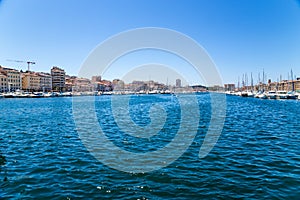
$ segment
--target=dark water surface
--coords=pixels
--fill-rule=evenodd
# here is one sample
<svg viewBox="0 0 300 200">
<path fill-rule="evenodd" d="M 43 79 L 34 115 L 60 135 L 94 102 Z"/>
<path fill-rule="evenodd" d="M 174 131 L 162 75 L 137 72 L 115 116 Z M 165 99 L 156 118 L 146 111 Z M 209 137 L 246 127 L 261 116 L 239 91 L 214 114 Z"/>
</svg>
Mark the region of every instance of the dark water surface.
<svg viewBox="0 0 300 200">
<path fill-rule="evenodd" d="M 0 99 L 0 198 L 15 199 L 35 198 L 40 199 L 91 199 L 95 198 L 102 199 L 233 199 L 300 199 L 300 101 L 278 101 L 244 98 L 231 96 L 227 97 L 227 116 L 222 134 L 218 142 L 210 154 L 202 159 L 198 159 L 198 153 L 210 121 L 210 99 L 208 94 L 198 95 L 201 117 L 197 135 L 188 150 L 176 161 L 170 165 L 154 172 L 133 174 L 122 172 L 109 168 L 98 161 L 90 154 L 82 143 L 78 136 L 72 114 L 72 98 L 18 99 Z M 152 151 L 163 147 L 176 135 L 180 121 L 180 109 L 174 96 L 146 96 L 132 97 L 130 103 L 130 116 L 139 125 L 144 126 L 150 123 L 149 109 L 153 103 L 160 103 L 165 108 L 171 110 L 167 115 L 167 124 L 163 129 L 162 134 L 154 136 L 152 142 L 139 141 L 135 138 L 124 135 L 117 127 L 111 115 L 109 96 L 96 97 L 95 105 L 99 122 L 106 131 L 107 136 L 117 145 L 129 151 L 140 152 Z M 88 100 L 93 97 L 76 97 Z"/>
</svg>

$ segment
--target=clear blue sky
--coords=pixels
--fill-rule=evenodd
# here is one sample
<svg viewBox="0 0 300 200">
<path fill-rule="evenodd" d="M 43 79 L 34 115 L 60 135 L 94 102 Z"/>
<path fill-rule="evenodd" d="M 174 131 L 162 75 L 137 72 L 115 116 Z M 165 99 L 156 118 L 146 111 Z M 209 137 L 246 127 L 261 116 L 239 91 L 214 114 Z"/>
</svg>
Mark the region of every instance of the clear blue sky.
<svg viewBox="0 0 300 200">
<path fill-rule="evenodd" d="M 14 67 L 18 69 L 26 69 L 26 64 L 9 62 L 6 59 L 31 60 L 38 62 L 32 69 L 38 71 L 48 71 L 54 65 L 64 68 L 68 74 L 76 75 L 82 63 L 91 51 L 102 41 L 115 34 L 130 29 L 144 27 L 160 27 L 172 29 L 183 33 L 194 39 L 205 48 L 217 66 L 225 83 L 232 82 L 237 82 L 237 78 L 243 74 L 253 72 L 253 76 L 257 79 L 257 74 L 264 69 L 268 77 L 275 81 L 282 74 L 283 78 L 287 78 L 288 73 L 292 68 L 295 75 L 300 76 L 300 1 L 292 0 L 184 0 L 92 0 L 79 1 L 65 0 L 28 0 L 24 1 L 12 0 L 0 0 L 0 23 L 1 27 L 0 40 L 0 65 Z M 202 80 L 192 80 L 194 84 Z M 112 75 L 105 78 L 111 78 Z"/>
</svg>

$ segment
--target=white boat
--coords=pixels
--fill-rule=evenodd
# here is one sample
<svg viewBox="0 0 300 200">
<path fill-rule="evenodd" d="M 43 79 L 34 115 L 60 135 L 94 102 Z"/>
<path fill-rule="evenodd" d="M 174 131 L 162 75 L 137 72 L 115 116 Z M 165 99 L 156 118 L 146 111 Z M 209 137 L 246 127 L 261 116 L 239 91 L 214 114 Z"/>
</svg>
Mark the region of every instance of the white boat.
<svg viewBox="0 0 300 200">
<path fill-rule="evenodd" d="M 268 99 L 268 96 L 264 93 L 260 94 L 258 97 L 261 99 Z"/>
<path fill-rule="evenodd" d="M 5 93 L 3 94 L 4 98 L 14 98 L 17 96 L 12 92 L 7 92 L 9 93 Z"/>
<path fill-rule="evenodd" d="M 106 91 L 101 94 L 106 95 L 112 95 L 114 93 L 110 91 Z"/>
<path fill-rule="evenodd" d="M 258 91 L 255 95 L 254 97 L 257 98 L 259 98 L 260 95 L 264 93 L 260 91 Z"/>
<path fill-rule="evenodd" d="M 248 97 L 254 97 L 255 95 L 252 91 L 248 91 L 247 93 Z"/>
<path fill-rule="evenodd" d="M 67 97 L 71 97 L 72 95 L 72 93 L 70 92 L 65 92 L 61 94 L 62 96 Z"/>
<path fill-rule="evenodd" d="M 0 94 L 0 98 L 4 98 L 4 95 L 2 94 Z"/>
<path fill-rule="evenodd" d="M 159 93 L 158 90 L 152 90 L 147 93 L 149 94 L 158 94 Z"/>
<path fill-rule="evenodd" d="M 54 97 L 55 95 L 53 93 L 49 92 L 48 93 L 44 93 L 43 96 L 47 98 L 48 97 Z"/>
<path fill-rule="evenodd" d="M 287 93 L 287 99 L 297 99 L 298 95 L 295 95 L 297 94 L 293 91 L 291 91 Z"/>
<path fill-rule="evenodd" d="M 269 91 L 267 94 L 268 99 L 276 99 L 277 98 L 277 94 L 276 91 Z"/>
<path fill-rule="evenodd" d="M 240 96 L 244 97 L 248 97 L 248 92 L 246 91 L 242 91 Z"/>
<path fill-rule="evenodd" d="M 287 95 L 288 96 L 286 91 L 277 91 L 276 94 L 276 98 L 279 99 L 287 99 Z"/>
</svg>

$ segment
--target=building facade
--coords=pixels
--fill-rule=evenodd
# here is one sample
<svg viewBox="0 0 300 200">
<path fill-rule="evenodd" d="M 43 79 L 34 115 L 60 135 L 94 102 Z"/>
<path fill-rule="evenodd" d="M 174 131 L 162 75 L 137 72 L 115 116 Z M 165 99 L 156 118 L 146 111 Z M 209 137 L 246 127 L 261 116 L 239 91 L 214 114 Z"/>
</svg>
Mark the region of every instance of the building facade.
<svg viewBox="0 0 300 200">
<path fill-rule="evenodd" d="M 94 84 L 92 84 L 90 80 L 86 78 L 76 78 L 75 83 L 75 87 L 73 87 L 73 91 L 80 92 L 93 92 L 94 90 Z"/>
<path fill-rule="evenodd" d="M 65 78 L 66 74 L 64 70 L 55 66 L 51 69 L 52 85 L 52 90 L 57 91 L 65 91 Z"/>
<path fill-rule="evenodd" d="M 52 78 L 51 74 L 47 73 L 46 73 L 41 72 L 37 73 L 40 79 L 40 91 L 47 92 L 51 91 L 52 89 Z"/>
<path fill-rule="evenodd" d="M 40 91 L 40 76 L 37 74 L 33 72 L 29 72 L 29 71 L 25 73 L 22 73 L 22 89 L 25 91 Z"/>
<path fill-rule="evenodd" d="M 181 83 L 181 79 L 176 79 L 176 87 L 181 87 L 182 86 Z"/>
<path fill-rule="evenodd" d="M 3 92 L 7 92 L 8 91 L 7 76 L 3 74 L 0 73 L 0 92 L 2 93 Z"/>
<path fill-rule="evenodd" d="M 1 66 L 0 67 L 0 73 L 5 76 L 6 76 L 7 84 L 7 91 L 9 92 L 13 92 L 21 89 L 22 87 L 21 77 L 21 73 L 17 70 L 9 68 L 5 68 Z"/>
<path fill-rule="evenodd" d="M 225 91 L 235 91 L 235 84 L 224 84 L 224 87 Z"/>
</svg>

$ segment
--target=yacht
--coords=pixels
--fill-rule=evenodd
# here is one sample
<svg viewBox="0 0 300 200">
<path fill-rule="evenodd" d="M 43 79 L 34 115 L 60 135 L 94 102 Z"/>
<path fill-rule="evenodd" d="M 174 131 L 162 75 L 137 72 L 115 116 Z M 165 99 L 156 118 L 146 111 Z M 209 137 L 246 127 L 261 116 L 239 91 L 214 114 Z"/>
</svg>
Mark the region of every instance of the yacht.
<svg viewBox="0 0 300 200">
<path fill-rule="evenodd" d="M 260 93 L 259 95 L 258 93 L 258 98 L 263 99 L 268 99 L 268 96 L 264 93 Z"/>
<path fill-rule="evenodd" d="M 293 91 L 291 91 L 287 93 L 287 99 L 297 99 L 298 94 L 297 96 L 296 93 Z"/>
<path fill-rule="evenodd" d="M 9 93 L 5 93 L 3 94 L 4 98 L 15 98 L 15 94 L 12 92 L 7 92 Z"/>
<path fill-rule="evenodd" d="M 254 97 L 255 95 L 252 91 L 248 91 L 247 94 L 248 97 Z"/>
<path fill-rule="evenodd" d="M 276 99 L 277 98 L 277 94 L 276 91 L 269 91 L 267 94 L 268 99 Z"/>
<path fill-rule="evenodd" d="M 286 91 L 277 91 L 276 94 L 276 98 L 279 99 L 287 99 L 287 95 L 288 96 Z"/>
</svg>

